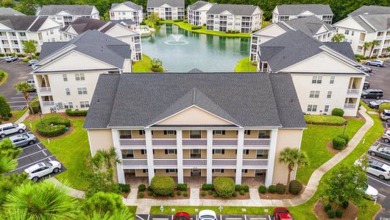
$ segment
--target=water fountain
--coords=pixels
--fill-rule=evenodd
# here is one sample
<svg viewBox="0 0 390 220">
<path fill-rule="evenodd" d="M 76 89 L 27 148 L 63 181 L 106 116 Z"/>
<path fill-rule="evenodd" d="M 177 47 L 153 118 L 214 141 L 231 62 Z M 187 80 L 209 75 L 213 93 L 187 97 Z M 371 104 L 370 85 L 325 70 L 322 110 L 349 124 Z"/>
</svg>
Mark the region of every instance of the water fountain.
<svg viewBox="0 0 390 220">
<path fill-rule="evenodd" d="M 170 45 L 178 46 L 180 45 L 184 45 L 188 44 L 188 41 L 180 39 L 184 36 L 180 34 L 172 34 L 170 35 L 173 39 L 172 41 L 171 39 L 164 42 L 165 44 Z"/>
</svg>

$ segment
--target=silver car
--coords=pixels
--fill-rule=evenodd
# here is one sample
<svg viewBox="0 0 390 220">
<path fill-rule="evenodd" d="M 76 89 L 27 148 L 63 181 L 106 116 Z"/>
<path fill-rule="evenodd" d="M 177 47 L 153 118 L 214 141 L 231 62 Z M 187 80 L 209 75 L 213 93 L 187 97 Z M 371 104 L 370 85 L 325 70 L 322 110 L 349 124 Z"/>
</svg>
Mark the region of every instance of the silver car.
<svg viewBox="0 0 390 220">
<path fill-rule="evenodd" d="M 25 133 L 23 134 L 17 135 L 9 137 L 9 138 L 14 145 L 18 147 L 22 147 L 34 144 L 35 142 L 36 144 L 37 138 L 32 134 Z"/>
<path fill-rule="evenodd" d="M 21 123 L 19 124 L 11 123 L 8 123 L 0 125 L 0 137 L 3 138 L 7 135 L 8 135 L 16 133 L 21 133 L 25 132 L 26 128 L 25 124 Z"/>
<path fill-rule="evenodd" d="M 368 104 L 370 108 L 378 109 L 381 104 L 386 103 L 390 103 L 390 100 L 377 100 L 369 102 L 369 104 Z"/>
<path fill-rule="evenodd" d="M 382 67 L 384 66 L 384 62 L 381 60 L 371 60 L 369 61 L 368 61 L 364 64 L 367 65 L 381 67 Z"/>
<path fill-rule="evenodd" d="M 29 177 L 27 177 L 35 182 L 36 182 L 41 178 L 52 173 L 58 173 L 61 169 L 61 163 L 57 161 L 50 161 L 46 162 L 41 162 L 32 166 L 31 166 L 24 170 L 24 172 L 28 174 Z"/>
<path fill-rule="evenodd" d="M 370 155 L 375 156 L 381 157 L 385 159 L 390 160 L 390 147 L 380 146 L 371 146 L 369 150 L 368 151 L 368 152 Z"/>
</svg>

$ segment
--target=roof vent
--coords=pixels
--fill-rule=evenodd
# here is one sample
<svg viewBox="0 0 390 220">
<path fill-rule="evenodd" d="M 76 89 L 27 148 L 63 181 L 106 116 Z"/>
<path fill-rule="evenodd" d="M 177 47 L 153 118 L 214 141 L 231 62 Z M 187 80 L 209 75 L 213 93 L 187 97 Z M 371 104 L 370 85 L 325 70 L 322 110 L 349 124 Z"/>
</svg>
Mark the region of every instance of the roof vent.
<svg viewBox="0 0 390 220">
<path fill-rule="evenodd" d="M 101 102 L 100 101 L 100 99 L 97 99 L 97 103 Z"/>
<path fill-rule="evenodd" d="M 294 99 L 291 99 L 290 101 L 291 103 L 294 102 Z"/>
</svg>

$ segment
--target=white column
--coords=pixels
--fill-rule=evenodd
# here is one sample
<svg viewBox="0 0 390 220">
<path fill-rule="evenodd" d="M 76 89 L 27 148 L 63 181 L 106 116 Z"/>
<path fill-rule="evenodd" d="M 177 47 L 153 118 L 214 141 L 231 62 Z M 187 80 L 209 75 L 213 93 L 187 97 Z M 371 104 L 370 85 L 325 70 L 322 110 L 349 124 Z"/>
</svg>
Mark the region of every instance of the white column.
<svg viewBox="0 0 390 220">
<path fill-rule="evenodd" d="M 213 136 L 213 130 L 207 130 L 207 183 L 210 184 L 212 183 L 212 158 Z"/>
<path fill-rule="evenodd" d="M 235 183 L 237 184 L 241 184 L 242 176 L 243 155 L 244 137 L 244 129 L 242 128 L 241 127 L 238 131 L 238 140 L 237 151 L 236 166 L 236 170 Z"/>
<path fill-rule="evenodd" d="M 178 173 L 177 171 L 178 179 L 178 183 L 184 183 L 183 165 L 183 154 L 182 137 L 182 130 L 176 130 L 176 134 L 177 148 L 177 165 Z"/>
<path fill-rule="evenodd" d="M 147 157 L 148 175 L 148 179 L 150 185 L 151 181 L 155 174 L 154 171 L 154 160 L 152 142 L 152 134 L 150 129 L 145 129 L 145 133 L 146 151 Z"/>
<path fill-rule="evenodd" d="M 268 155 L 268 165 L 266 174 L 265 185 L 266 186 L 272 185 L 274 170 L 276 155 L 277 141 L 278 133 L 278 129 L 272 129 L 271 132 L 270 139 L 271 139 L 270 143 L 270 147 Z"/>
<path fill-rule="evenodd" d="M 123 160 L 122 153 L 120 148 L 120 144 L 119 139 L 120 141 L 119 135 L 119 131 L 114 129 L 112 129 L 112 135 L 114 148 L 117 156 L 121 162 L 122 163 L 117 163 L 117 171 L 118 183 L 120 183 L 124 184 L 125 182 L 125 178 L 123 166 Z"/>
</svg>

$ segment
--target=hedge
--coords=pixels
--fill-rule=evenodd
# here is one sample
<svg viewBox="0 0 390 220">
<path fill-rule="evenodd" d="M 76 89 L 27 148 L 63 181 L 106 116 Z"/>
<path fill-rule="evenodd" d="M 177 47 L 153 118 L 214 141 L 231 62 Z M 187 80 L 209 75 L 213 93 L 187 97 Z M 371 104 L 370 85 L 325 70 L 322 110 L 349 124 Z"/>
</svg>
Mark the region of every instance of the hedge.
<svg viewBox="0 0 390 220">
<path fill-rule="evenodd" d="M 345 134 L 344 135 L 342 134 L 341 134 L 336 137 L 339 137 L 345 140 L 346 144 L 348 144 L 349 140 L 349 136 Z"/>
<path fill-rule="evenodd" d="M 260 185 L 258 189 L 259 193 L 261 194 L 265 194 L 267 190 L 267 187 L 262 185 Z"/>
<path fill-rule="evenodd" d="M 235 184 L 232 178 L 226 177 L 216 177 L 213 182 L 213 184 L 215 191 L 218 195 L 219 196 L 223 198 L 228 198 L 230 197 L 234 194 L 235 190 Z"/>
<path fill-rule="evenodd" d="M 160 195 L 165 196 L 172 195 L 174 191 L 175 185 L 173 178 L 168 176 L 156 176 L 152 178 L 150 186 L 152 190 L 156 195 Z"/>
<path fill-rule="evenodd" d="M 341 150 L 345 147 L 346 143 L 345 139 L 339 137 L 335 137 L 332 142 L 333 144 L 333 148 L 337 150 Z"/>
<path fill-rule="evenodd" d="M 270 185 L 268 189 L 268 192 L 274 194 L 276 191 L 276 186 L 274 185 Z"/>
<path fill-rule="evenodd" d="M 71 123 L 69 119 L 60 117 L 61 116 L 55 115 L 49 115 L 45 116 L 42 120 L 44 121 L 44 123 L 55 125 L 63 125 L 67 127 L 70 127 Z"/>
<path fill-rule="evenodd" d="M 390 103 L 382 103 L 379 107 L 379 112 L 382 113 L 383 111 L 383 110 L 387 109 L 385 110 L 390 110 Z"/>
<path fill-rule="evenodd" d="M 343 118 L 339 116 L 323 115 L 304 115 L 304 120 L 305 118 L 306 123 L 310 124 L 329 125 L 342 125 L 344 124 L 346 120 Z"/>
<path fill-rule="evenodd" d="M 213 184 L 202 184 L 202 188 L 201 186 L 202 190 L 208 190 L 206 191 L 210 190 L 214 190 Z"/>
<path fill-rule="evenodd" d="M 177 184 L 177 188 L 176 186 L 177 190 L 182 191 L 187 191 L 187 184 Z"/>
<path fill-rule="evenodd" d="M 63 134 L 67 131 L 66 126 L 62 125 L 54 125 L 52 126 L 48 124 L 44 123 L 38 123 L 36 127 L 37 128 L 37 132 L 42 136 L 47 137 L 54 137 L 59 136 Z"/>
<path fill-rule="evenodd" d="M 121 192 L 128 193 L 130 192 L 130 185 L 128 184 L 118 184 L 121 191 Z"/>
<path fill-rule="evenodd" d="M 293 181 L 290 181 L 289 188 L 289 192 L 294 195 L 298 195 L 302 189 L 302 185 L 299 181 L 295 180 L 291 180 Z"/>
<path fill-rule="evenodd" d="M 197 30 L 202 29 L 202 26 L 193 26 L 192 25 L 191 30 Z"/>
<path fill-rule="evenodd" d="M 147 189 L 146 188 L 145 184 L 140 184 L 138 187 L 138 191 L 143 192 Z"/>
<path fill-rule="evenodd" d="M 68 116 L 86 116 L 88 112 L 87 110 L 76 110 L 78 109 L 74 110 L 68 109 L 65 111 Z"/>
<path fill-rule="evenodd" d="M 284 184 L 279 183 L 275 185 L 277 186 L 276 187 L 275 189 L 276 193 L 281 194 L 282 194 L 286 193 L 286 186 Z"/>
<path fill-rule="evenodd" d="M 332 111 L 332 115 L 334 116 L 338 116 L 343 117 L 344 113 L 344 110 L 339 108 L 334 108 Z"/>
</svg>

